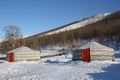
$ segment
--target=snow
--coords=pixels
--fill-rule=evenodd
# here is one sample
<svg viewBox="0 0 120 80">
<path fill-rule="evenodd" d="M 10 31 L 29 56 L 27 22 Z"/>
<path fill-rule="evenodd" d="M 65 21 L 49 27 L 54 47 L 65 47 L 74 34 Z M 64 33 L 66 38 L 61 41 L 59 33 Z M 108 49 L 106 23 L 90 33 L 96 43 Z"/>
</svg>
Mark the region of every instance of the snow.
<svg viewBox="0 0 120 80">
<path fill-rule="evenodd" d="M 26 35 L 21 38 L 26 38 L 34 35 L 32 34 L 28 34 L 30 35 Z"/>
<path fill-rule="evenodd" d="M 47 46 L 47 48 L 46 49 L 42 49 L 40 50 L 40 54 L 41 56 L 54 55 L 61 53 L 65 53 L 62 51 L 58 51 L 63 49 L 63 47 L 57 46 Z"/>
<path fill-rule="evenodd" d="M 0 39 L 0 42 L 2 42 L 2 39 Z"/>
<path fill-rule="evenodd" d="M 8 52 L 9 53 L 10 52 L 14 52 L 16 54 L 20 54 L 29 53 L 33 53 L 33 50 L 27 47 L 21 47 L 17 48 Z"/>
<path fill-rule="evenodd" d="M 48 49 L 46 50 L 41 50 L 40 53 L 41 56 L 52 55 L 59 54 L 59 52 L 54 50 L 50 50 Z"/>
<path fill-rule="evenodd" d="M 57 33 L 71 30 L 79 28 L 87 25 L 90 24 L 97 22 L 103 19 L 107 16 L 111 14 L 112 13 L 102 13 L 104 14 L 99 14 L 95 16 L 89 18 L 83 19 L 85 20 L 76 21 L 72 23 L 65 25 L 63 26 L 65 27 L 57 27 L 59 28 L 54 30 L 53 28 L 53 30 L 41 33 L 39 36 L 48 35 L 54 34 Z M 28 37 L 33 36 L 35 35 L 31 34 L 29 35 L 23 36 L 23 38 L 27 38 Z"/>
<path fill-rule="evenodd" d="M 98 49 L 99 51 L 99 49 L 111 51 L 114 51 L 112 48 L 105 46 L 97 42 L 92 42 L 94 41 L 90 42 L 89 42 L 83 46 L 80 47 L 80 49 L 85 49 L 89 48 L 94 49 Z"/>
<path fill-rule="evenodd" d="M 115 51 L 115 59 L 114 63 L 113 61 L 92 61 L 88 63 L 87 62 L 77 61 L 72 61 L 71 57 L 73 57 L 69 54 L 67 58 L 65 55 L 48 58 L 45 58 L 41 59 L 41 62 L 23 61 L 16 62 L 10 63 L 4 60 L 0 60 L 0 80 L 120 80 L 120 75 L 119 77 L 120 71 L 120 51 Z M 109 15 L 109 13 L 103 13 L 105 14 L 100 14 L 96 16 L 86 19 L 82 21 L 80 21 L 74 24 L 72 24 L 58 30 L 56 30 L 45 34 L 47 35 L 56 33 L 68 30 L 79 28 L 92 23 L 102 20 L 105 16 Z M 58 51 L 52 50 L 47 50 L 49 51 L 42 50 L 41 53 L 42 56 L 50 54 L 56 54 L 57 52 Z M 1 54 L 0 56 L 2 56 Z"/>
<path fill-rule="evenodd" d="M 0 57 L 6 57 L 6 55 L 5 54 L 1 54 L 0 52 Z"/>
<path fill-rule="evenodd" d="M 57 33 L 70 30 L 79 28 L 89 24 L 91 24 L 101 20 L 105 17 L 111 14 L 109 13 L 102 13 L 104 14 L 100 14 L 87 19 L 85 19 L 81 21 L 76 21 L 75 23 L 66 25 L 65 27 L 55 30 L 49 32 L 43 35 L 48 35 Z"/>
<path fill-rule="evenodd" d="M 119 77 L 120 71 L 120 52 L 116 50 L 115 55 L 116 58 L 114 62 L 110 61 L 92 61 L 88 63 L 87 62 L 77 61 L 72 61 L 71 59 L 65 58 L 65 55 L 53 57 L 51 58 L 44 58 L 40 61 L 42 62 L 29 62 L 25 61 L 9 63 L 9 62 L 2 60 L 0 62 L 0 80 L 33 80 L 120 80 L 120 75 Z"/>
</svg>

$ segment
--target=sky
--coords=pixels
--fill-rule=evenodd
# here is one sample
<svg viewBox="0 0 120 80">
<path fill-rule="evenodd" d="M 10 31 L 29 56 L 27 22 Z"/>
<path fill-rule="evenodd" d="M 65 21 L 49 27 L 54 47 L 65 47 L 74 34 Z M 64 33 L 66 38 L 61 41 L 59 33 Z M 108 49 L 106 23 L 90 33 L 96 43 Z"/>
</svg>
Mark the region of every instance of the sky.
<svg viewBox="0 0 120 80">
<path fill-rule="evenodd" d="M 5 35 L 5 32 L 3 31 L 4 27 L 11 25 L 13 25 L 19 27 L 22 35 L 24 36 L 36 34 L 53 29 L 67 24 L 75 21 L 80 20 L 84 18 L 96 15 L 102 13 L 109 13 L 120 10 L 120 0 L 0 0 L 0 39 L 4 39 Z"/>
</svg>

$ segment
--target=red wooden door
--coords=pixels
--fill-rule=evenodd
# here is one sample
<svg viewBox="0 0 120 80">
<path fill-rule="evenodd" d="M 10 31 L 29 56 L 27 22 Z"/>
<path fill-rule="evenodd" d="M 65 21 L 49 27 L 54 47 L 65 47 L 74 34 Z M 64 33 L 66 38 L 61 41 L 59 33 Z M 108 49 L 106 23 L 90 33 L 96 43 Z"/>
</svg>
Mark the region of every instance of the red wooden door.
<svg viewBox="0 0 120 80">
<path fill-rule="evenodd" d="M 8 57 L 8 61 L 11 62 L 15 61 L 14 60 L 14 53 L 9 53 Z"/>
<path fill-rule="evenodd" d="M 89 62 L 90 60 L 90 49 L 85 49 L 83 50 L 82 51 L 82 60 L 85 62 Z"/>
</svg>

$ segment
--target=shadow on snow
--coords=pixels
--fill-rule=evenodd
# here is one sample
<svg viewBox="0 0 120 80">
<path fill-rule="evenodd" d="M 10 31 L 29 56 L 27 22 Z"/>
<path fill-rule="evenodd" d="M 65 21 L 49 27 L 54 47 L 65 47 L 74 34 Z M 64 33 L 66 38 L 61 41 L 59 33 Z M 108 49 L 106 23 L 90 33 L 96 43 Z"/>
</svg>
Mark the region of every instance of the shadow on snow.
<svg viewBox="0 0 120 80">
<path fill-rule="evenodd" d="M 89 75 L 96 80 L 120 80 L 120 64 L 111 64 L 113 65 L 106 67 L 108 68 L 102 69 L 106 72 L 99 73 L 87 74 Z"/>
<path fill-rule="evenodd" d="M 47 60 L 44 62 L 48 64 L 52 65 L 50 64 L 62 66 L 67 65 L 76 66 L 76 65 L 81 63 L 81 61 L 75 61 L 71 60 L 63 62 L 61 61 L 53 60 L 55 61 L 51 60 Z"/>
<path fill-rule="evenodd" d="M 111 64 L 111 66 L 107 66 L 109 67 L 102 69 L 106 72 L 99 73 L 97 73 L 87 74 L 89 75 L 96 80 L 120 80 L 120 64 Z M 118 53 L 115 53 L 114 57 L 115 55 L 115 58 L 119 59 L 120 57 L 120 52 L 116 52 Z"/>
</svg>

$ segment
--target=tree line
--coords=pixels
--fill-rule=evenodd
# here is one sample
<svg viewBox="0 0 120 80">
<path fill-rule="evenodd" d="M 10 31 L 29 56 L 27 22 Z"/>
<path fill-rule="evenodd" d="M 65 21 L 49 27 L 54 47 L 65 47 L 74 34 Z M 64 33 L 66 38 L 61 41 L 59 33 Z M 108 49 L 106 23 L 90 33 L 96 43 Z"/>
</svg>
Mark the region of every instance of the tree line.
<svg viewBox="0 0 120 80">
<path fill-rule="evenodd" d="M 106 41 L 116 42 L 117 45 L 120 41 L 120 12 L 117 12 L 108 16 L 102 20 L 98 22 L 91 24 L 88 25 L 83 27 L 72 30 L 62 32 L 50 35 L 38 36 L 39 35 L 35 36 L 29 37 L 25 39 L 25 43 L 28 43 L 25 45 L 36 49 L 44 48 L 50 45 L 51 46 L 59 45 L 64 47 L 68 47 L 70 49 L 74 47 L 79 46 L 82 41 L 87 40 L 91 41 L 93 38 L 101 43 L 104 43 Z"/>
<path fill-rule="evenodd" d="M 106 40 L 106 43 L 110 42 L 113 43 L 115 42 L 117 47 L 120 46 L 119 43 L 120 45 L 120 11 L 117 12 L 106 17 L 102 20 L 95 23 L 90 24 L 83 27 L 72 30 L 61 32 L 55 34 L 47 35 L 38 35 L 32 36 L 25 38 L 19 38 L 18 40 L 18 37 L 15 41 L 14 47 L 16 48 L 20 46 L 27 46 L 33 49 L 40 50 L 40 49 L 44 49 L 48 46 L 56 46 L 58 45 L 63 47 L 63 49 L 71 49 L 75 47 L 80 46 L 81 44 L 84 40 L 88 40 L 90 41 L 94 39 L 95 41 L 99 41 L 100 43 L 104 43 Z M 2 44 L 5 50 L 3 51 L 8 51 L 12 49 L 10 45 L 8 45 L 13 43 L 11 42 L 10 44 L 9 40 L 5 40 L 7 41 L 2 42 Z"/>
</svg>

